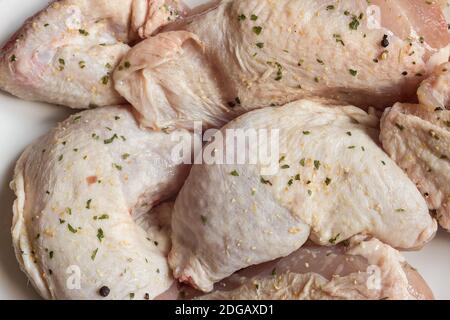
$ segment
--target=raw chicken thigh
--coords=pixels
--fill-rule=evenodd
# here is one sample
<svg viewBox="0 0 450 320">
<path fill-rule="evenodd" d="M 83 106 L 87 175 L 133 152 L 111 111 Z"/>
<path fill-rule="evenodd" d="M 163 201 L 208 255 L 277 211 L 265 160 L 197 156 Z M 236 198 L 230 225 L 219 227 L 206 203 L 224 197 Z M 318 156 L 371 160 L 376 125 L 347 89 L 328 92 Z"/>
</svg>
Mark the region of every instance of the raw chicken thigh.
<svg viewBox="0 0 450 320">
<path fill-rule="evenodd" d="M 447 30 L 447 24 L 441 8 L 438 4 L 429 4 L 422 0 L 375 0 L 370 2 L 363 0 L 336 1 L 326 0 L 224 0 L 215 8 L 202 15 L 168 26 L 165 31 L 140 43 L 124 56 L 121 63 L 130 67 L 116 69 L 114 75 L 115 89 L 139 111 L 141 124 L 153 128 L 178 127 L 192 128 L 192 120 L 202 120 L 205 127 L 219 127 L 239 115 L 256 108 L 281 105 L 305 97 L 318 96 L 364 107 L 373 106 L 382 109 L 400 101 L 414 101 L 418 85 L 438 64 L 448 61 L 450 37 Z"/>
<path fill-rule="evenodd" d="M 216 161 L 194 166 L 176 200 L 172 222 L 172 249 L 168 259 L 176 277 L 204 291 L 211 291 L 214 283 L 245 267 L 286 256 L 301 247 L 309 237 L 318 245 L 329 245 L 341 242 L 357 234 L 369 234 L 394 247 L 408 249 L 420 247 L 432 238 L 437 228 L 436 223 L 429 214 L 426 202 L 416 187 L 402 171 L 376 143 L 379 134 L 378 119 L 355 107 L 329 107 L 317 102 L 303 100 L 278 108 L 268 108 L 251 112 L 233 121 L 222 129 L 223 141 L 233 140 L 233 134 L 238 132 L 251 134 L 251 129 L 279 130 L 279 140 L 272 142 L 271 147 L 279 141 L 279 156 L 271 154 L 277 170 L 272 175 L 261 157 L 252 165 L 247 155 L 265 154 L 264 139 L 247 144 L 241 149 L 215 141 L 205 148 L 203 156 L 215 153 Z M 237 162 L 218 162 L 222 156 L 228 159 L 230 149 L 239 156 L 247 156 L 242 164 L 216 164 Z"/>
<path fill-rule="evenodd" d="M 109 107 L 83 112 L 71 117 L 27 149 L 17 163 L 12 187 L 18 197 L 14 204 L 13 243 L 18 261 L 36 289 L 46 299 L 98 299 L 106 296 L 112 299 L 152 299 L 167 290 L 172 284 L 173 280 L 166 257 L 170 245 L 167 228 L 159 228 L 158 218 L 145 216 L 149 209 L 157 203 L 175 195 L 183 183 L 189 171 L 189 166 L 174 163 L 171 158 L 171 149 L 181 142 L 171 139 L 176 134 L 190 144 L 191 133 L 179 130 L 171 134 L 144 131 L 140 129 L 128 107 Z"/>
<path fill-rule="evenodd" d="M 450 110 L 445 109 L 448 105 L 448 91 L 450 83 L 450 63 L 437 67 L 436 74 L 424 82 L 419 90 L 419 99 L 422 104 L 403 104 L 399 103 L 386 110 L 381 121 L 381 139 L 385 150 L 409 176 L 416 184 L 426 199 L 430 209 L 437 211 L 437 218 L 442 227 L 450 232 Z"/>
<path fill-rule="evenodd" d="M 152 0 L 62 0 L 54 2 L 47 8 L 28 20 L 25 24 L 0 51 L 0 88 L 26 100 L 35 100 L 65 105 L 75 108 L 84 108 L 117 104 L 124 102 L 123 98 L 114 90 L 110 75 L 124 54 L 130 49 L 129 45 L 142 37 L 150 35 L 161 26 L 176 19 L 180 13 L 171 1 Z"/>
</svg>

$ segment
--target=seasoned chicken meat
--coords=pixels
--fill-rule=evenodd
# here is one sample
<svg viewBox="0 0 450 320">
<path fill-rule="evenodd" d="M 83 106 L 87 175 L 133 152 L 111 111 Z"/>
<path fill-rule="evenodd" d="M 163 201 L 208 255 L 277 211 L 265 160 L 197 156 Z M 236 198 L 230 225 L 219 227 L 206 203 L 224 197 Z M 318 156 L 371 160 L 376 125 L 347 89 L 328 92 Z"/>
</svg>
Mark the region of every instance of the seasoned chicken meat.
<svg viewBox="0 0 450 320">
<path fill-rule="evenodd" d="M 0 48 L 0 90 L 26 100 L 46 102 L 88 111 L 74 114 L 26 148 L 16 164 L 11 188 L 16 196 L 13 206 L 12 243 L 19 266 L 44 299 L 183 300 L 433 300 L 433 293 L 418 272 L 409 265 L 398 250 L 418 250 L 435 236 L 438 223 L 450 233 L 450 38 L 448 1 L 400 0 L 214 0 L 190 10 L 181 0 L 51 0 L 47 7 L 32 17 Z"/>
<path fill-rule="evenodd" d="M 310 300 L 349 299 L 353 300 L 380 299 L 402 300 L 411 299 L 433 299 L 433 294 L 426 283 L 416 270 L 409 265 L 398 251 L 376 239 L 365 239 L 361 236 L 355 236 L 344 243 L 333 247 L 318 246 L 308 242 L 301 248 L 286 257 L 262 264 L 246 268 L 215 284 L 214 289 L 210 294 L 204 294 L 185 285 L 175 285 L 158 298 L 165 299 L 175 299 L 240 300 L 244 299 L 253 300 Z"/>
<path fill-rule="evenodd" d="M 144 131 L 140 129 L 128 107 L 107 107 L 84 112 L 74 115 L 26 149 L 16 165 L 14 179 L 11 185 L 17 197 L 13 207 L 14 215 L 12 231 L 14 247 L 19 264 L 41 296 L 48 299 L 145 299 L 152 299 L 164 292 L 172 285 L 173 280 L 166 257 L 169 246 L 166 223 L 164 228 L 159 228 L 158 217 L 150 217 L 145 214 L 156 204 L 176 194 L 188 174 L 189 166 L 173 163 L 170 150 L 179 142 L 172 141 L 171 136 L 177 134 L 190 143 L 191 134 L 184 131 L 177 131 L 171 134 Z"/>
<path fill-rule="evenodd" d="M 450 64 L 445 64 L 437 68 L 436 74 L 422 84 L 419 90 L 419 99 L 422 104 L 403 104 L 399 103 L 386 110 L 381 121 L 381 140 L 386 151 L 408 175 L 416 184 L 426 199 L 430 209 L 436 210 L 438 221 L 443 228 L 450 232 L 450 110 L 445 109 L 448 105 L 448 92 L 450 76 Z"/>
<path fill-rule="evenodd" d="M 269 263 L 248 268 L 236 274 L 216 285 L 213 292 L 200 297 L 200 299 L 229 300 L 243 299 L 256 300 L 327 300 L 331 299 L 362 300 L 398 300 L 433 299 L 433 294 L 421 276 L 413 268 L 409 266 L 399 252 L 376 239 L 364 240 L 360 237 L 356 237 L 347 242 L 347 247 L 341 246 L 329 248 L 309 245 L 296 251 L 287 257 Z"/>
<path fill-rule="evenodd" d="M 176 200 L 172 221 L 172 249 L 168 259 L 176 277 L 204 291 L 211 291 L 214 283 L 245 267 L 289 255 L 303 245 L 308 238 L 320 245 L 329 245 L 341 242 L 357 234 L 369 234 L 396 248 L 413 249 L 421 246 L 432 238 L 436 230 L 436 223 L 429 214 L 426 202 L 414 184 L 377 144 L 379 134 L 377 117 L 369 115 L 360 109 L 348 106 L 332 108 L 317 102 L 303 100 L 278 108 L 268 108 L 248 113 L 227 125 L 220 131 L 226 143 L 236 133 L 251 135 L 251 130 L 279 130 L 279 152 L 275 161 L 277 170 L 273 173 L 266 171 L 266 164 L 259 158 L 252 164 L 249 155 L 266 153 L 265 140 L 261 138 L 238 149 L 239 143 L 232 144 L 212 142 L 204 151 L 227 157 L 231 154 L 246 157 L 244 164 L 229 164 L 225 161 L 200 165 L 194 165 L 189 176 Z"/>
<path fill-rule="evenodd" d="M 420 103 L 434 109 L 446 109 L 450 107 L 450 63 L 446 63 L 437 67 L 432 75 L 427 79 L 423 81 L 418 91 L 418 96 Z"/>
<path fill-rule="evenodd" d="M 177 10 L 179 2 L 158 0 L 61 0 L 54 2 L 47 8 L 25 22 L 24 26 L 8 41 L 0 52 L 0 89 L 7 91 L 23 99 L 41 101 L 64 105 L 76 108 L 84 108 L 117 104 L 124 102 L 123 98 L 114 90 L 110 75 L 124 54 L 130 49 L 129 45 L 141 38 L 152 34 L 161 26 L 176 19 L 182 12 Z"/>
<path fill-rule="evenodd" d="M 400 101 L 405 102 L 414 100 L 418 85 L 439 64 L 448 61 L 450 39 L 445 18 L 440 5 L 419 0 L 375 0 L 370 2 L 363 0 L 335 1 L 327 0 L 223 0 L 215 9 L 177 24 L 168 26 L 165 31 L 140 43 L 124 56 L 121 65 L 127 64 L 130 68 L 119 68 L 114 72 L 115 89 L 139 111 L 141 124 L 153 128 L 178 127 L 192 128 L 192 120 L 202 120 L 205 127 L 220 127 L 233 118 L 255 108 L 281 105 L 304 97 L 319 96 L 364 107 L 373 106 L 382 109 Z"/>
</svg>

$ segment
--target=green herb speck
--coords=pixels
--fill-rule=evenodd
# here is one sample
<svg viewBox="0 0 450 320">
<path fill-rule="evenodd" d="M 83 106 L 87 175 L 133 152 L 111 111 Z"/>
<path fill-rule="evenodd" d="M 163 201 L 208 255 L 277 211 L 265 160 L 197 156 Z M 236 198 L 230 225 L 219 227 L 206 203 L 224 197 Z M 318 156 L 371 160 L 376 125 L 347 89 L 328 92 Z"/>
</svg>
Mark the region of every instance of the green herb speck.
<svg viewBox="0 0 450 320">
<path fill-rule="evenodd" d="M 357 30 L 360 24 L 360 23 L 357 17 L 353 17 L 351 23 L 350 21 L 349 28 L 352 30 Z"/>
<path fill-rule="evenodd" d="M 94 250 L 93 251 L 91 255 L 91 260 L 94 261 L 98 252 L 98 248 L 97 248 Z"/>
<path fill-rule="evenodd" d="M 246 19 L 246 15 L 242 14 L 238 16 L 238 20 L 241 21 L 247 20 Z"/>
<path fill-rule="evenodd" d="M 320 167 L 321 165 L 321 162 L 318 160 L 314 160 L 314 166 L 317 171 Z"/>
<path fill-rule="evenodd" d="M 102 229 L 103 228 L 99 228 L 97 231 L 97 238 L 101 243 L 104 238 L 104 233 Z"/>
<path fill-rule="evenodd" d="M 111 138 L 107 139 L 104 140 L 104 144 L 111 144 L 115 139 L 119 139 L 118 138 L 117 134 L 114 134 Z"/>
<path fill-rule="evenodd" d="M 272 186 L 272 183 L 268 180 L 264 179 L 261 175 L 260 181 L 262 184 L 266 184 L 267 186 L 267 184 L 271 186 Z"/>
<path fill-rule="evenodd" d="M 334 237 L 329 239 L 329 243 L 334 245 L 340 236 L 340 233 L 339 233 Z"/>
<path fill-rule="evenodd" d="M 77 233 L 77 230 L 70 225 L 72 224 L 68 224 L 68 230 L 73 233 Z"/>
<path fill-rule="evenodd" d="M 109 75 L 106 75 L 101 78 L 101 82 L 103 85 L 107 85 L 109 82 Z"/>
<path fill-rule="evenodd" d="M 89 31 L 88 33 L 87 31 L 83 29 L 79 29 L 79 33 L 84 36 L 88 36 L 89 35 Z"/>
<path fill-rule="evenodd" d="M 257 35 L 260 35 L 262 31 L 262 27 L 260 26 L 256 26 L 252 28 L 253 32 Z"/>
</svg>

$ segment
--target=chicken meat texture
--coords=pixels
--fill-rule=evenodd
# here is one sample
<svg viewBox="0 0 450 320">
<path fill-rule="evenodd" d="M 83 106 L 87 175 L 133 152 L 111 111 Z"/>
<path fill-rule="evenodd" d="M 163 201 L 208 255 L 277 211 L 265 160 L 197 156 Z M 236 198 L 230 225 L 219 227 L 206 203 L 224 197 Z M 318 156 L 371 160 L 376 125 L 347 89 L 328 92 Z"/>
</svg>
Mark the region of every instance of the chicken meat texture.
<svg viewBox="0 0 450 320">
<path fill-rule="evenodd" d="M 169 299 L 246 300 L 312 300 L 347 299 L 351 300 L 382 299 L 402 300 L 411 299 L 433 299 L 433 295 L 427 284 L 416 270 L 409 265 L 398 251 L 374 238 L 370 239 L 360 236 L 356 236 L 342 244 L 331 247 L 318 246 L 308 242 L 301 248 L 286 257 L 258 265 L 249 267 L 236 273 L 224 280 L 215 284 L 213 292 L 205 294 L 185 285 L 177 284 L 160 296 L 161 299 Z"/>
<path fill-rule="evenodd" d="M 381 121 L 381 140 L 386 151 L 408 175 L 416 184 L 426 199 L 430 209 L 436 210 L 438 221 L 443 228 L 450 232 L 450 110 L 445 108 L 449 106 L 448 95 L 450 68 L 450 63 L 438 67 L 435 75 L 423 83 L 419 90 L 419 99 L 422 104 L 403 104 L 399 103 L 386 110 Z"/>
<path fill-rule="evenodd" d="M 247 164 L 212 164 L 194 165 L 188 178 L 176 199 L 172 223 L 172 249 L 168 259 L 176 277 L 204 291 L 211 291 L 214 283 L 245 267 L 288 255 L 303 245 L 308 238 L 320 245 L 329 245 L 341 242 L 357 234 L 369 234 L 396 248 L 412 249 L 420 247 L 432 238 L 437 228 L 436 222 L 429 214 L 425 200 L 406 174 L 389 158 L 377 144 L 379 134 L 377 117 L 369 115 L 362 110 L 352 106 L 328 107 L 318 102 L 303 100 L 278 108 L 267 108 L 251 112 L 230 123 L 220 131 L 225 142 L 237 130 L 279 129 L 279 141 L 280 159 L 276 159 L 278 170 L 275 175 L 264 175 L 260 158 L 256 164 L 249 164 L 249 157 L 245 158 Z M 255 144 L 247 143 L 244 149 L 233 152 L 247 155 L 267 152 L 261 139 Z M 235 147 L 212 141 L 204 153 L 229 154 L 226 150 Z"/>
<path fill-rule="evenodd" d="M 429 108 L 442 110 L 450 108 L 450 63 L 446 63 L 437 67 L 431 76 L 427 79 L 423 81 L 418 90 L 418 96 L 419 102 Z"/>
<path fill-rule="evenodd" d="M 255 108 L 281 105 L 304 97 L 319 96 L 358 106 L 374 106 L 381 109 L 397 102 L 414 100 L 418 85 L 438 64 L 448 61 L 450 39 L 445 18 L 440 6 L 420 0 L 409 1 L 385 0 L 320 1 L 312 0 L 224 0 L 215 8 L 194 17 L 166 27 L 164 32 L 143 41 L 126 54 L 122 61 L 131 67 L 126 69 L 116 69 L 114 75 L 115 89 L 139 111 L 141 123 L 151 128 L 174 127 L 192 127 L 192 120 L 202 120 L 205 127 L 220 127 L 237 116 Z"/>
<path fill-rule="evenodd" d="M 14 179 L 11 185 L 17 197 L 13 207 L 14 214 L 12 230 L 14 248 L 19 264 L 41 296 L 48 299 L 99 299 L 106 291 L 98 292 L 104 285 L 111 290 L 107 298 L 116 299 L 152 299 L 168 289 L 173 281 L 166 258 L 169 245 L 166 228 L 160 229 L 154 218 L 145 215 L 152 206 L 176 194 L 183 183 L 189 171 L 189 166 L 172 162 L 171 150 L 177 142 L 171 136 L 183 137 L 188 144 L 191 133 L 180 130 L 171 134 L 141 130 L 128 107 L 107 107 L 86 111 L 72 116 L 48 134 L 26 149 L 16 165 Z"/>
<path fill-rule="evenodd" d="M 376 239 L 365 240 L 360 236 L 356 236 L 344 245 L 330 248 L 315 246 L 310 244 L 279 260 L 261 265 L 251 267 L 232 276 L 228 279 L 216 285 L 214 292 L 200 297 L 198 299 L 229 300 L 245 299 L 254 300 L 343 300 L 388 300 L 433 299 L 433 294 L 421 276 L 409 265 L 398 251 Z"/>
<path fill-rule="evenodd" d="M 44 10 L 25 22 L 24 26 L 8 41 L 0 52 L 0 88 L 23 99 L 49 102 L 78 108 L 119 104 L 125 101 L 114 89 L 110 75 L 124 54 L 130 49 L 129 45 L 141 38 L 151 35 L 161 26 L 176 19 L 182 12 L 178 10 L 179 6 L 176 2 L 159 0 L 61 0 L 52 3 Z"/>
</svg>

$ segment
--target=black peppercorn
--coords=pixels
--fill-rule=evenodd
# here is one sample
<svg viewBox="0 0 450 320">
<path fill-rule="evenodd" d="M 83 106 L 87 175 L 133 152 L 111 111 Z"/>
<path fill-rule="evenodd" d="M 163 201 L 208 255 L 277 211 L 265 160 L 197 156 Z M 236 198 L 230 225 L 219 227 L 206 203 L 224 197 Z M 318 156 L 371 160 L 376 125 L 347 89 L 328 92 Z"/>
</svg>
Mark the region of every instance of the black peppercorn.
<svg viewBox="0 0 450 320">
<path fill-rule="evenodd" d="M 386 34 L 385 36 L 384 34 L 383 39 L 381 42 L 381 46 L 385 48 L 389 46 L 390 42 L 389 44 L 388 36 Z"/>
<path fill-rule="evenodd" d="M 236 103 L 232 101 L 231 101 L 227 103 L 230 108 L 234 108 L 236 105 Z"/>
<path fill-rule="evenodd" d="M 107 297 L 109 295 L 110 291 L 109 287 L 105 286 L 102 286 L 99 291 L 100 296 L 105 297 Z"/>
<path fill-rule="evenodd" d="M 147 293 L 145 293 L 144 298 L 145 300 L 149 300 L 150 298 L 149 294 Z"/>
<path fill-rule="evenodd" d="M 409 72 L 406 71 L 402 72 L 403 77 L 404 76 L 407 76 L 409 74 L 407 73 Z"/>
</svg>

